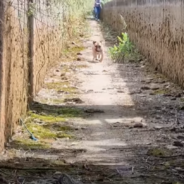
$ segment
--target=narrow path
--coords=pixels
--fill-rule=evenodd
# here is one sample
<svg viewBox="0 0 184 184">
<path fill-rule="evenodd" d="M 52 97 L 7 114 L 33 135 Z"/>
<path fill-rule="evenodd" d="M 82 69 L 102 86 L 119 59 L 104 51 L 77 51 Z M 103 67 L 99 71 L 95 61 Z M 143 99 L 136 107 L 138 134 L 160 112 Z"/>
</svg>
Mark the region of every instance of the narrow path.
<svg viewBox="0 0 184 184">
<path fill-rule="evenodd" d="M 102 40 L 104 41 L 103 37 L 101 33 L 99 25 L 95 22 L 91 22 L 91 29 L 92 35 L 90 39 L 85 43 L 88 48 L 82 52 L 85 61 L 88 61 L 88 67 L 80 71 L 77 75 L 78 79 L 82 82 L 80 89 L 87 92 L 80 95 L 80 97 L 84 102 L 83 107 L 95 111 L 102 111 L 102 113 L 95 113 L 86 119 L 82 120 L 82 123 L 86 126 L 89 133 L 84 132 L 83 140 L 74 142 L 68 144 L 69 148 L 76 149 L 83 149 L 87 151 L 78 155 L 74 159 L 73 157 L 69 159 L 71 162 L 86 161 L 99 164 L 119 164 L 121 165 L 123 161 L 121 152 L 110 150 L 117 147 L 121 147 L 126 145 L 126 144 L 121 135 L 122 131 L 117 129 L 113 132 L 113 124 L 119 122 L 129 121 L 129 116 L 135 116 L 135 119 L 141 119 L 133 112 L 129 112 L 129 108 L 125 109 L 132 106 L 134 104 L 129 93 L 128 95 L 128 88 L 126 84 L 122 78 L 120 73 L 117 69 L 117 65 L 112 64 L 112 62 L 109 58 L 107 53 L 108 49 L 106 46 L 104 47 L 105 51 L 105 58 L 103 63 L 96 63 L 90 62 L 92 58 L 91 49 L 92 41 L 95 40 L 99 41 Z M 128 117 L 123 117 L 126 112 Z M 122 92 L 124 93 L 122 96 Z"/>
<path fill-rule="evenodd" d="M 39 93 L 37 97 L 38 104 L 48 108 L 44 113 L 60 108 L 63 104 L 70 108 L 79 109 L 86 113 L 84 117 L 75 117 L 66 119 L 67 125 L 72 126 L 74 131 L 75 139 L 60 139 L 58 138 L 51 142 L 51 147 L 47 150 L 33 150 L 25 152 L 22 150 L 15 150 L 15 156 L 7 163 L 16 162 L 22 166 L 22 159 L 29 158 L 25 165 L 30 164 L 37 167 L 52 166 L 61 172 L 65 172 L 74 177 L 82 180 L 83 183 L 108 184 L 115 184 L 132 183 L 130 184 L 147 183 L 151 184 L 160 183 L 184 182 L 184 177 L 183 172 L 184 168 L 183 161 L 184 131 L 182 123 L 183 118 L 183 108 L 182 106 L 184 98 L 183 91 L 178 87 L 156 72 L 144 61 L 138 63 L 116 64 L 112 62 L 108 56 L 108 48 L 109 42 L 105 41 L 103 37 L 100 25 L 94 21 L 90 20 L 89 22 L 92 35 L 89 39 L 83 39 L 85 49 L 80 54 L 80 61 L 74 62 L 63 63 L 48 74 L 45 82 L 60 82 L 63 77 L 69 78 L 69 82 L 77 89 L 77 93 L 65 93 L 61 90 L 57 91 L 49 85 L 49 89 L 43 88 Z M 92 57 L 91 52 L 92 40 L 104 40 L 104 43 L 105 57 L 103 63 L 95 63 L 91 62 Z M 77 98 L 76 103 L 69 101 L 58 101 L 63 98 L 68 99 Z M 72 70 L 66 71 L 66 64 Z M 47 105 L 42 102 L 46 99 Z M 65 70 L 65 76 L 62 75 Z"/>
</svg>

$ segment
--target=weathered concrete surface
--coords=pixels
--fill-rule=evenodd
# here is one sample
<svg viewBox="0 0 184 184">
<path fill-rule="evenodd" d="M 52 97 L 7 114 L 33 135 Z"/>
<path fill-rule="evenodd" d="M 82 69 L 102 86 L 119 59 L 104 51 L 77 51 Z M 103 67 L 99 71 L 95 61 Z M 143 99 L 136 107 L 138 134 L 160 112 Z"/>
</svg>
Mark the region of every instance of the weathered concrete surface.
<svg viewBox="0 0 184 184">
<path fill-rule="evenodd" d="M 148 57 L 151 62 L 155 65 L 155 67 L 181 85 L 184 86 L 184 49 L 183 45 L 184 41 L 184 27 L 183 23 L 184 21 L 184 17 L 183 12 L 184 4 L 182 0 L 141 0 L 113 0 L 105 5 L 103 9 L 102 16 L 103 20 L 119 32 L 123 31 L 123 25 L 120 20 L 120 15 L 122 15 L 127 25 L 127 31 L 131 39 L 137 46 L 144 55 Z"/>
</svg>

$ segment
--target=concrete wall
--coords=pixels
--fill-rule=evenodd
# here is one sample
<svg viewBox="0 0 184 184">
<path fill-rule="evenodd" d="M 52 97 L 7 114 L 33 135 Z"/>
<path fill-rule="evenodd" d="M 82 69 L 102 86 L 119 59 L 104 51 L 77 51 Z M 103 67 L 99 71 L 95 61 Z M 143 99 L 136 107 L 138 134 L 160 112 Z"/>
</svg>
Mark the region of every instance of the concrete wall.
<svg viewBox="0 0 184 184">
<path fill-rule="evenodd" d="M 49 69 L 57 63 L 59 62 L 59 59 L 61 55 L 62 49 L 62 45 L 61 32 L 60 34 L 61 30 L 59 28 L 47 29 L 47 27 L 43 25 L 38 28 L 37 26 L 35 29 L 35 35 L 34 54 L 34 71 L 33 69 L 34 79 L 33 81 L 34 85 L 34 96 L 35 96 L 42 86 L 42 85 L 44 81 L 45 75 L 48 69 Z"/>
<path fill-rule="evenodd" d="M 1 17 L 0 26 L 0 151 L 2 151 L 4 147 L 4 143 L 10 138 L 16 129 L 16 127 L 19 122 L 20 117 L 25 117 L 28 107 L 28 87 L 29 83 L 28 76 L 28 39 L 28 31 L 27 22 L 28 18 L 27 5 L 27 1 L 23 2 L 19 0 L 14 0 L 10 2 L 6 1 L 0 2 L 0 19 Z M 63 28 L 56 19 L 53 20 L 51 15 L 46 10 L 45 0 L 39 0 L 37 6 L 37 13 L 35 14 L 34 29 L 34 41 L 33 74 L 33 84 L 34 97 L 42 86 L 46 72 L 55 64 L 59 61 L 65 41 L 72 35 L 69 35 L 70 30 Z M 71 23 L 65 21 L 65 27 L 70 26 L 71 28 Z M 60 24 L 62 21 L 60 18 Z"/>
<path fill-rule="evenodd" d="M 4 115 L 5 113 L 5 109 L 4 105 L 5 101 L 4 102 L 5 98 L 4 99 L 5 94 L 4 80 L 5 78 L 4 73 L 5 69 L 3 61 L 4 59 L 3 50 L 4 44 L 3 40 L 4 36 L 4 19 L 5 21 L 4 12 L 5 8 L 4 6 L 4 2 L 2 1 L 0 1 L 0 15 L 1 19 L 0 24 L 0 69 L 1 67 L 0 76 L 0 150 L 1 152 L 4 146 L 4 133 L 5 119 Z"/>
<path fill-rule="evenodd" d="M 114 0 L 104 5 L 103 9 L 102 14 L 103 21 L 110 25 L 114 29 L 118 30 L 119 32 L 123 31 L 124 26 L 122 24 L 119 15 L 122 15 L 127 25 L 126 29 L 129 34 L 130 38 L 137 46 L 143 54 L 149 58 L 149 59 L 159 70 L 184 87 L 184 21 L 184 4 L 183 0 Z"/>
<path fill-rule="evenodd" d="M 63 17 L 60 17 L 61 21 L 60 23 L 57 19 L 53 19 L 53 16 L 51 12 L 47 10 L 48 8 L 46 4 L 47 1 L 43 0 L 40 0 L 41 3 L 38 3 L 36 9 L 36 17 L 34 20 L 34 54 L 33 81 L 33 88 L 34 96 L 35 96 L 42 86 L 47 70 L 51 68 L 53 66 L 58 62 L 61 55 L 62 50 L 63 46 L 63 41 L 62 34 L 63 30 L 61 24 Z M 66 15 L 66 12 L 63 12 L 64 15 Z M 62 10 L 60 7 L 60 14 Z M 57 9 L 53 11 L 58 11 Z"/>
<path fill-rule="evenodd" d="M 2 102 L 1 105 L 1 124 L 3 124 L 2 132 L 1 136 L 3 140 L 0 145 L 0 150 L 4 148 L 4 143 L 10 138 L 18 122 L 20 117 L 26 114 L 27 108 L 27 86 L 28 82 L 27 73 L 27 37 L 26 30 L 23 29 L 21 24 L 17 16 L 17 11 L 9 4 L 4 4 L 5 10 L 5 17 L 3 27 L 3 46 L 2 53 L 3 51 L 2 66 L 3 70 L 0 71 L 2 76 L 1 81 L 2 84 L 0 93 Z"/>
</svg>

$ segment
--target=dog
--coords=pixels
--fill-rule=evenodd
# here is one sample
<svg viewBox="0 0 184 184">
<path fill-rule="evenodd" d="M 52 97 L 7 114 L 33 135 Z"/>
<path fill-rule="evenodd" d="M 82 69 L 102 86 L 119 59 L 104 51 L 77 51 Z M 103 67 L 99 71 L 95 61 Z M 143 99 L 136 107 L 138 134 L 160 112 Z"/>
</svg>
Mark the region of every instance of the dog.
<svg viewBox="0 0 184 184">
<path fill-rule="evenodd" d="M 93 61 L 98 60 L 101 62 L 103 61 L 103 56 L 104 56 L 103 52 L 102 41 L 98 42 L 97 41 L 93 41 L 93 45 L 92 49 L 93 53 Z"/>
</svg>

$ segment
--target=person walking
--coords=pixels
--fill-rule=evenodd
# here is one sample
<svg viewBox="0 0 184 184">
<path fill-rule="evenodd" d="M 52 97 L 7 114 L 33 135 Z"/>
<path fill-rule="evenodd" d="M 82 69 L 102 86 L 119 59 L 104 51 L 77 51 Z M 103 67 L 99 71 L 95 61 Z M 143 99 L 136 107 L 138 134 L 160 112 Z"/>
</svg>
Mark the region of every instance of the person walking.
<svg viewBox="0 0 184 184">
<path fill-rule="evenodd" d="M 95 19 L 99 21 L 100 17 L 101 7 L 101 0 L 95 0 L 94 7 Z"/>
</svg>

